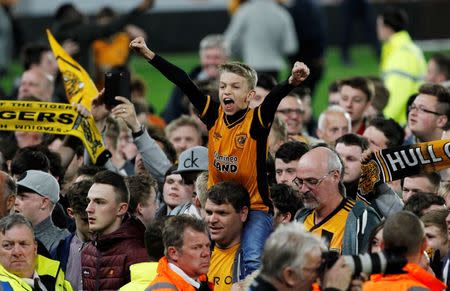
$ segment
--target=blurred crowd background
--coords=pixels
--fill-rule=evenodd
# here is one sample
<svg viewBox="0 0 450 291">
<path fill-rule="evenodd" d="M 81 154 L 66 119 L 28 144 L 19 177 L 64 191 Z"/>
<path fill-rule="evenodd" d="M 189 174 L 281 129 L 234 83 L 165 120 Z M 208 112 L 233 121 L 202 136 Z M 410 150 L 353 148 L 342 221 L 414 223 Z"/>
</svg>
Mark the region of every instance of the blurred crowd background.
<svg viewBox="0 0 450 291">
<path fill-rule="evenodd" d="M 233 0 L 166 0 L 155 2 L 154 7 L 143 14 L 136 16 L 131 22 L 146 33 L 148 41 L 155 50 L 187 71 L 199 64 L 198 49 L 201 39 L 210 34 L 223 33 L 227 28 L 232 16 L 230 7 Z M 375 36 L 369 37 L 364 23 L 365 16 L 361 10 L 366 8 L 356 6 L 355 15 L 351 17 L 351 46 L 352 66 L 347 66 L 341 52 L 348 18 L 345 13 L 344 2 L 353 2 L 340 0 L 313 0 L 320 7 L 324 28 L 326 45 L 325 58 L 325 71 L 312 97 L 313 113 L 316 118 L 327 106 L 327 89 L 331 81 L 357 75 L 379 75 L 379 61 L 373 53 L 373 44 Z M 9 93 L 14 86 L 14 80 L 23 72 L 19 62 L 20 53 L 25 44 L 38 41 L 47 42 L 45 29 L 51 28 L 57 9 L 63 4 L 72 3 L 92 21 L 103 7 L 110 7 L 116 14 L 122 14 L 130 10 L 138 4 L 139 0 L 116 1 L 98 0 L 94 1 L 80 0 L 76 1 L 48 0 L 1 0 L 0 2 L 15 2 L 10 10 L 14 23 L 15 49 L 14 61 L 8 71 L 0 77 L 0 88 Z M 370 6 L 372 23 L 375 27 L 375 15 L 388 5 L 400 7 L 406 11 L 410 20 L 408 30 L 413 38 L 423 50 L 427 59 L 437 51 L 450 51 L 450 32 L 448 20 L 448 11 L 450 11 L 450 1 L 444 0 L 371 0 L 354 2 L 367 2 Z M 130 55 L 129 63 L 133 72 L 142 77 L 148 87 L 146 97 L 158 114 L 164 109 L 173 88 L 171 84 L 153 70 L 148 70 L 147 65 L 141 62 L 136 62 L 133 55 Z M 294 5 L 295 0 L 279 0 L 286 6 Z M 287 75 L 286 70 L 282 70 L 280 79 Z"/>
</svg>

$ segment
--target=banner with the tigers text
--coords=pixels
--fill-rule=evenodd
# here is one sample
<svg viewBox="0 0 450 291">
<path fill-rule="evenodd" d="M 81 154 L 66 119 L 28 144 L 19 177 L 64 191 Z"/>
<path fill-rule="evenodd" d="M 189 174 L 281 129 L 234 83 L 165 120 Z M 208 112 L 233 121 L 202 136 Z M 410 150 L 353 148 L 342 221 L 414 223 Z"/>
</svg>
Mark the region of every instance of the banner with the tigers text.
<svg viewBox="0 0 450 291">
<path fill-rule="evenodd" d="M 405 146 L 396 147 L 385 149 L 372 153 L 369 159 L 362 163 L 362 173 L 359 184 L 359 189 L 361 196 L 369 195 L 375 186 L 384 183 L 404 178 L 409 176 L 416 175 L 422 172 L 430 172 L 439 171 L 450 167 L 450 139 L 446 139 Z"/>
<path fill-rule="evenodd" d="M 92 116 L 86 117 L 80 114 L 72 105 L 63 103 L 42 102 L 16 101 L 0 100 L 0 131 L 14 131 L 37 132 L 62 135 L 71 135 L 81 139 L 94 164 L 97 162 L 97 158 L 105 151 L 105 147 L 103 143 L 102 137 L 97 128 L 94 120 Z"/>
<path fill-rule="evenodd" d="M 55 39 L 49 30 L 47 30 L 47 34 L 50 45 L 54 55 L 57 61 L 60 72 L 61 72 L 67 97 L 70 103 L 74 103 L 81 104 L 90 111 L 91 109 L 92 100 L 97 97 L 99 93 L 94 83 L 85 69 L 76 62 L 63 48 Z M 79 48 L 83 50 L 88 48 Z"/>
</svg>

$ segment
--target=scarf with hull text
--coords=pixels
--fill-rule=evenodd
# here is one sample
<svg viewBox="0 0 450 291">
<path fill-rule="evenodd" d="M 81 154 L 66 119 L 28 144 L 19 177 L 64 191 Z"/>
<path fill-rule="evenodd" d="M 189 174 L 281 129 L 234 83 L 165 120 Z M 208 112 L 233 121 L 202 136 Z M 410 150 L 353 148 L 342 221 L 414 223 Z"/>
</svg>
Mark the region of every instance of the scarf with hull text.
<svg viewBox="0 0 450 291">
<path fill-rule="evenodd" d="M 423 172 L 436 172 L 450 167 L 450 139 L 446 139 L 404 146 L 394 147 L 378 151 L 371 154 L 362 164 L 362 173 L 359 184 L 359 195 L 367 198 L 373 195 L 373 189 L 380 184 L 419 174 Z"/>
</svg>

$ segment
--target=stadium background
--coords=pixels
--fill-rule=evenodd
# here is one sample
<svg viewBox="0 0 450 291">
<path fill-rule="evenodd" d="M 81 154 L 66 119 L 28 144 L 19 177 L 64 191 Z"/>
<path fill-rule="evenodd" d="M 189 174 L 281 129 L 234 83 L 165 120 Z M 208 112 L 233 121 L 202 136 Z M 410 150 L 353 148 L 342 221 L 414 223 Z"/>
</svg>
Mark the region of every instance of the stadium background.
<svg viewBox="0 0 450 291">
<path fill-rule="evenodd" d="M 198 44 L 201 38 L 210 33 L 220 33 L 225 30 L 229 21 L 229 16 L 226 10 L 226 0 L 157 0 L 154 9 L 135 19 L 133 23 L 145 29 L 148 35 L 148 42 L 151 48 L 179 66 L 188 71 L 198 64 Z M 378 64 L 371 49 L 365 45 L 365 38 L 358 22 L 354 29 L 354 41 L 355 45 L 352 50 L 354 65 L 349 68 L 341 65 L 337 47 L 339 43 L 342 28 L 338 1 L 332 0 L 315 0 L 322 2 L 326 17 L 327 27 L 327 38 L 329 46 L 326 57 L 327 69 L 315 95 L 313 101 L 315 115 L 327 106 L 327 86 L 331 81 L 349 76 L 362 75 L 378 75 Z M 410 18 L 410 25 L 409 29 L 413 39 L 418 40 L 428 58 L 430 54 L 436 51 L 450 51 L 449 41 L 450 37 L 450 22 L 449 18 L 450 0 L 379 0 L 373 1 L 375 13 L 388 4 L 402 7 L 407 11 Z M 120 12 L 128 11 L 137 4 L 140 0 L 122 0 L 118 1 L 98 0 L 71 0 L 21 0 L 13 13 L 16 15 L 23 42 L 40 40 L 45 41 L 45 29 L 51 26 L 52 16 L 58 6 L 68 2 L 72 2 L 85 13 L 92 15 L 100 8 L 107 5 Z M 158 113 L 163 108 L 173 87 L 171 83 L 149 65 L 136 57 L 132 56 L 130 62 L 132 70 L 145 79 L 149 88 L 147 98 L 154 106 Z M 0 80 L 1 86 L 7 90 L 11 89 L 14 79 L 22 72 L 16 61 L 6 78 Z M 283 77 L 288 75 L 286 70 Z"/>
</svg>

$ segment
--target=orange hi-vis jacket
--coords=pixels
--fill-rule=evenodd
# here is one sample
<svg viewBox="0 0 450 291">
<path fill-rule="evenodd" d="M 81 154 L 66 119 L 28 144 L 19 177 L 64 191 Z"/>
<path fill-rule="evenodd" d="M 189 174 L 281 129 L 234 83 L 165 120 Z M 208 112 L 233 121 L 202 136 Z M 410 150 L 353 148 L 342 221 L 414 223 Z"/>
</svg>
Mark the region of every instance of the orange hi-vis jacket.
<svg viewBox="0 0 450 291">
<path fill-rule="evenodd" d="M 182 291 L 196 291 L 195 287 L 190 284 L 186 281 L 169 267 L 169 263 L 166 257 L 164 255 L 159 261 L 157 269 L 157 276 L 144 291 Z M 207 281 L 206 275 L 203 275 L 198 278 L 199 282 Z M 209 284 L 210 290 L 213 290 L 213 285 Z"/>
<path fill-rule="evenodd" d="M 445 284 L 416 264 L 408 263 L 403 269 L 406 273 L 402 274 L 388 275 L 376 274 L 371 276 L 369 281 L 363 284 L 363 291 L 375 291 L 392 290 L 401 291 L 414 290 L 414 287 L 419 287 L 427 289 L 425 290 L 437 291 L 441 291 L 447 288 Z"/>
</svg>

